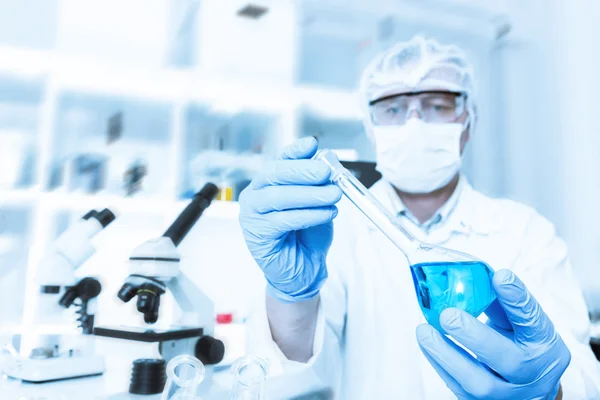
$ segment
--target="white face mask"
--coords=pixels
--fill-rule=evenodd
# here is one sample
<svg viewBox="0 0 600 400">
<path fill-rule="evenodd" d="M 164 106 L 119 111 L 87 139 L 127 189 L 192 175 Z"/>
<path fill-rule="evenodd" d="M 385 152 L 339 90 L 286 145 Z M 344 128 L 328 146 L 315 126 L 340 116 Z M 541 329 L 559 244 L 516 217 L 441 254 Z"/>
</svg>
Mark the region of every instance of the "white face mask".
<svg viewBox="0 0 600 400">
<path fill-rule="evenodd" d="M 460 146 L 460 138 L 463 131 L 463 124 L 457 123 L 426 123 L 418 118 L 410 118 L 403 126 L 374 126 L 373 131 L 377 156 L 377 170 L 392 184 L 400 190 L 411 193 L 429 193 L 446 185 L 452 180 L 459 170 L 461 165 Z"/>
</svg>

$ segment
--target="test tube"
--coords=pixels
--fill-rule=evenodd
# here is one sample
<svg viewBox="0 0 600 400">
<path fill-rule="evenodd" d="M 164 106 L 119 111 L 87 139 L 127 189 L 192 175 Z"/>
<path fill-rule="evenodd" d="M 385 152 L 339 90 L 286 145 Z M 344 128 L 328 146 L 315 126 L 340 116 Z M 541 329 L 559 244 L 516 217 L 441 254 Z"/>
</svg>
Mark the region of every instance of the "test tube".
<svg viewBox="0 0 600 400">
<path fill-rule="evenodd" d="M 332 183 L 339 187 L 347 198 L 368 218 L 377 226 L 382 233 L 386 236 L 402 251 L 406 254 L 412 249 L 418 245 L 418 242 L 386 209 L 351 172 L 342 165 L 335 154 L 331 150 L 325 149 L 317 151 L 313 159 L 324 161 L 331 170 L 331 178 Z"/>
<path fill-rule="evenodd" d="M 267 365 L 265 360 L 255 356 L 247 355 L 239 359 L 232 365 L 231 370 L 234 375 L 234 379 L 231 391 L 230 400 L 263 400 L 264 382 L 267 377 Z"/>
<path fill-rule="evenodd" d="M 167 381 L 162 395 L 161 400 L 200 400 L 200 396 L 195 395 L 199 385 L 204 379 L 205 375 L 205 367 L 197 358 L 187 355 L 179 355 L 171 360 L 167 365 Z"/>
</svg>

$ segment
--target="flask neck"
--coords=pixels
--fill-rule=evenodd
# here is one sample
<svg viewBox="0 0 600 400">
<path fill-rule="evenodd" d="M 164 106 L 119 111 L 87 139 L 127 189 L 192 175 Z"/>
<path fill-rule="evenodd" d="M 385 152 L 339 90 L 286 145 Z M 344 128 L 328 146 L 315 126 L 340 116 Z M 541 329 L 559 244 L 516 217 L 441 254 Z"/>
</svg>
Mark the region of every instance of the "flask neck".
<svg viewBox="0 0 600 400">
<path fill-rule="evenodd" d="M 415 238 L 369 191 L 351 172 L 342 165 L 335 154 L 329 150 L 320 150 L 313 158 L 325 162 L 331 171 L 330 181 L 340 188 L 344 195 L 385 235 L 408 257 L 412 250 L 418 248 L 419 242 Z"/>
</svg>

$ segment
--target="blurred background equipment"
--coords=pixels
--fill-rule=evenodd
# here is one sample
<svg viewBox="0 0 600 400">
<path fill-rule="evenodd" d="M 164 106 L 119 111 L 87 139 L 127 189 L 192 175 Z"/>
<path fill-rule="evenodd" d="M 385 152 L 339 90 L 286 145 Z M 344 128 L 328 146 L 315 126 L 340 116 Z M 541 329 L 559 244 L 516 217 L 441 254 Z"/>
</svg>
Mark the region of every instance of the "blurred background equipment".
<svg viewBox="0 0 600 400">
<path fill-rule="evenodd" d="M 98 192 L 106 187 L 106 168 L 107 158 L 102 154 L 89 154 L 78 154 L 65 162 L 65 186 L 70 191 L 78 191 L 92 194 Z"/>
<path fill-rule="evenodd" d="M 126 195 L 131 196 L 142 189 L 142 182 L 143 178 L 147 175 L 147 167 L 143 160 L 135 160 L 131 165 L 125 172 L 124 177 L 125 184 L 126 190 Z"/>
<path fill-rule="evenodd" d="M 58 316 L 63 313 L 60 308 L 68 308 L 75 304 L 78 326 L 84 335 L 90 335 L 93 329 L 95 317 L 94 299 L 100 294 L 101 286 L 97 279 L 89 277 L 77 280 L 76 272 L 95 252 L 91 239 L 115 220 L 115 216 L 108 208 L 100 211 L 91 210 L 73 224 L 56 239 L 40 263 L 37 279 L 41 301 L 51 305 L 42 309 L 46 316 L 53 313 Z M 64 337 L 62 343 L 58 340 L 59 335 L 46 335 L 53 339 L 49 345 L 33 348 L 30 353 L 12 357 L 5 369 L 9 376 L 26 381 L 35 382 L 43 382 L 96 375 L 104 372 L 104 357 L 93 354 L 93 346 L 88 343 L 80 349 L 81 339 L 69 344 L 69 336 Z"/>
</svg>

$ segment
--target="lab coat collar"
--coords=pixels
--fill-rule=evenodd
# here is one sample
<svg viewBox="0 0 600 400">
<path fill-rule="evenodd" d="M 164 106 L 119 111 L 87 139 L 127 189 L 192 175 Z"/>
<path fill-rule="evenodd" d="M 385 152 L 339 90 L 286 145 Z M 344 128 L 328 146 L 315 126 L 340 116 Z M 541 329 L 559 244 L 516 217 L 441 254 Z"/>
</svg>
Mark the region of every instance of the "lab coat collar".
<svg viewBox="0 0 600 400">
<path fill-rule="evenodd" d="M 491 220 L 489 210 L 486 210 L 487 197 L 472 188 L 465 176 L 461 175 L 460 180 L 461 189 L 458 193 L 457 201 L 454 207 L 449 207 L 448 212 L 441 223 L 433 228 L 431 234 L 436 236 L 436 231 L 443 230 L 455 233 L 488 235 L 497 229 L 496 224 Z M 382 179 L 373 185 L 370 189 L 372 193 L 383 206 L 393 213 L 397 210 L 390 195 L 389 189 L 390 185 L 386 180 Z"/>
<path fill-rule="evenodd" d="M 451 196 L 446 203 L 442 205 L 430 219 L 423 224 L 419 224 L 415 217 L 410 212 L 397 194 L 392 184 L 386 181 L 388 188 L 388 194 L 394 215 L 399 216 L 403 213 L 405 213 L 407 218 L 411 220 L 415 225 L 419 226 L 423 229 L 428 231 L 435 226 L 444 224 L 457 205 L 466 182 L 466 178 L 461 175 L 459 178 L 457 186 Z"/>
</svg>

